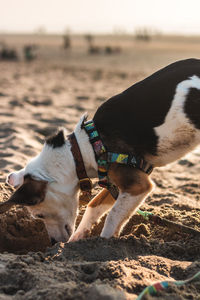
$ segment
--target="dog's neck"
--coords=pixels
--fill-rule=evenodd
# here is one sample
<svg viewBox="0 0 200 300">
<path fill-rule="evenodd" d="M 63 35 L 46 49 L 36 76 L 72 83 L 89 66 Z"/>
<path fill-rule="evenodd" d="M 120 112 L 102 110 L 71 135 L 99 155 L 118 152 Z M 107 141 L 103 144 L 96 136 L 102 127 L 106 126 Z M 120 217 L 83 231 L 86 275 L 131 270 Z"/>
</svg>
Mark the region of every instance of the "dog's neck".
<svg viewBox="0 0 200 300">
<path fill-rule="evenodd" d="M 82 121 L 80 120 L 76 127 L 74 131 L 76 138 L 80 148 L 83 160 L 87 174 L 90 178 L 93 178 L 98 177 L 97 170 L 97 165 L 93 148 L 89 140 L 89 138 L 84 129 L 81 128 Z"/>
</svg>

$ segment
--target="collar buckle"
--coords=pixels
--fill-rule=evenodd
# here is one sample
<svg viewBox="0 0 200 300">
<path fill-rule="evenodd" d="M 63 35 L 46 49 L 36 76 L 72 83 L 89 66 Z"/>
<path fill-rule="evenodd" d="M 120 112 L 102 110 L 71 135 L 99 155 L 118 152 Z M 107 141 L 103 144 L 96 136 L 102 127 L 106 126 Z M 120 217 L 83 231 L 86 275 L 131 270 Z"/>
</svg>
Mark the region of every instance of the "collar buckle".
<svg viewBox="0 0 200 300">
<path fill-rule="evenodd" d="M 92 181 L 87 177 L 85 178 L 79 179 L 79 182 L 81 191 L 86 192 L 91 192 L 92 188 Z"/>
</svg>

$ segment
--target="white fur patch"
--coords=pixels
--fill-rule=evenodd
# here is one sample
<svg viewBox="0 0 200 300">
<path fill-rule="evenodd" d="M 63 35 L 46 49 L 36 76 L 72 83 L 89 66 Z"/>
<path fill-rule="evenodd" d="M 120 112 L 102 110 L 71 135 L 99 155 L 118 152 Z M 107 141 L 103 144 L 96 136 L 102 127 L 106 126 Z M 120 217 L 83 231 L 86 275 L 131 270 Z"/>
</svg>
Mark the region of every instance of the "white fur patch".
<svg viewBox="0 0 200 300">
<path fill-rule="evenodd" d="M 160 166 L 165 165 L 174 161 L 178 159 L 192 150 L 198 145 L 199 141 L 199 132 L 193 125 L 184 112 L 184 104 L 190 89 L 193 88 L 200 89 L 200 80 L 197 76 L 193 76 L 187 80 L 180 82 L 177 86 L 173 101 L 169 111 L 166 116 L 165 120 L 163 124 L 159 126 L 154 128 L 155 132 L 159 139 L 158 142 L 157 150 L 158 157 L 155 161 L 156 166 Z"/>
</svg>

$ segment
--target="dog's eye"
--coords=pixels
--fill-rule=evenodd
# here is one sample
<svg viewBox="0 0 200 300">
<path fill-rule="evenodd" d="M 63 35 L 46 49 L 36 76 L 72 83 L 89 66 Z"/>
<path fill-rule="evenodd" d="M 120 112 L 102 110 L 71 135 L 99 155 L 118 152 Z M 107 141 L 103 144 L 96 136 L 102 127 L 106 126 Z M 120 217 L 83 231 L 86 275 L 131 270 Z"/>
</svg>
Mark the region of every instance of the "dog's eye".
<svg viewBox="0 0 200 300">
<path fill-rule="evenodd" d="M 42 214 L 37 214 L 36 217 L 39 218 L 44 219 L 46 217 Z"/>
</svg>

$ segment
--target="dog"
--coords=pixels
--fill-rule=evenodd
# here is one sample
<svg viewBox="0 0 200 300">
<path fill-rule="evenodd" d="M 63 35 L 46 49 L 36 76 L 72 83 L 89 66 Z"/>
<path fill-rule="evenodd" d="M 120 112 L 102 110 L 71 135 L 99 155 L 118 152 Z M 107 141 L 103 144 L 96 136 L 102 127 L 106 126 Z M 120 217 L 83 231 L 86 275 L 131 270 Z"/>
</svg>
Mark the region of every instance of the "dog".
<svg viewBox="0 0 200 300">
<path fill-rule="evenodd" d="M 164 166 L 171 163 L 185 155 L 200 143 L 200 60 L 194 59 L 188 59 L 173 63 L 104 102 L 97 110 L 93 118 L 94 123 L 105 148 L 116 153 L 131 153 L 143 159 L 154 168 Z M 52 242 L 72 242 L 86 237 L 93 224 L 108 212 L 102 232 L 100 237 L 107 238 L 119 235 L 123 227 L 153 189 L 154 185 L 148 173 L 134 165 L 124 164 L 115 162 L 109 164 L 108 175 L 110 182 L 119 189 L 118 199 L 114 199 L 109 190 L 105 188 L 93 199 L 88 203 L 85 213 L 79 226 L 75 232 L 75 222 L 78 212 L 78 202 L 79 180 L 76 170 L 76 163 L 72 151 L 72 145 L 65 130 L 61 129 L 54 135 L 47 139 L 40 154 L 29 162 L 25 168 L 8 176 L 7 182 L 15 187 L 19 186 L 9 200 L 0 206 L 0 213 L 4 212 L 14 205 L 18 204 L 27 206 L 33 216 L 43 219 Z M 96 178 L 98 174 L 98 161 L 88 135 L 83 126 L 86 116 L 82 116 L 74 131 L 81 153 L 86 172 L 89 178 Z"/>
</svg>

